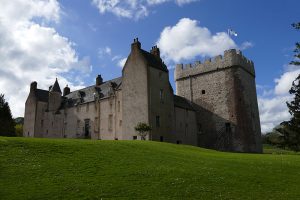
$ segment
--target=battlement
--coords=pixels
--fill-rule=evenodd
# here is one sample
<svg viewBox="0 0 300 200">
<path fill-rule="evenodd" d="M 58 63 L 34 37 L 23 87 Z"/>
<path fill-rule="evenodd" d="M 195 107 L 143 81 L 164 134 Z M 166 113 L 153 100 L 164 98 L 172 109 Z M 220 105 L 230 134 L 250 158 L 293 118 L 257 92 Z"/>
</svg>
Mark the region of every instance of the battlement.
<svg viewBox="0 0 300 200">
<path fill-rule="evenodd" d="M 250 60 L 243 56 L 241 51 L 239 50 L 233 49 L 232 49 L 224 51 L 224 56 L 219 55 L 217 56 L 212 59 L 211 58 L 207 59 L 202 63 L 199 61 L 197 61 L 193 64 L 178 64 L 176 65 L 175 74 L 175 80 L 178 80 L 186 78 L 192 76 L 199 75 L 210 72 L 224 69 L 229 68 L 235 66 L 239 66 L 252 75 L 255 76 L 254 63 Z"/>
</svg>

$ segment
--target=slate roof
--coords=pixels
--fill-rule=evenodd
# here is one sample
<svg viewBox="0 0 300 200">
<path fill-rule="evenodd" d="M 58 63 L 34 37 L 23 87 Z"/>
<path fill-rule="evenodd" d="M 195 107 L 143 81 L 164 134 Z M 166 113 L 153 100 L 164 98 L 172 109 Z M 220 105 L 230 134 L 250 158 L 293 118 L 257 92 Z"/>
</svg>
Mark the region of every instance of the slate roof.
<svg viewBox="0 0 300 200">
<path fill-rule="evenodd" d="M 54 84 L 51 89 L 51 92 L 57 92 L 62 93 L 58 82 L 56 78 L 56 80 Z"/>
<path fill-rule="evenodd" d="M 98 86 L 94 85 L 78 90 L 74 91 L 67 95 L 63 97 L 63 106 L 71 107 L 76 105 L 80 103 L 86 103 L 95 101 L 95 97 L 101 99 L 109 97 L 112 91 L 120 89 L 122 81 L 122 77 L 120 77 L 102 83 L 102 84 Z"/>
<path fill-rule="evenodd" d="M 142 49 L 141 50 L 141 51 L 143 55 L 148 62 L 151 67 L 167 72 L 168 72 L 167 66 L 162 62 L 163 61 L 152 54 Z"/>
<path fill-rule="evenodd" d="M 49 93 L 50 92 L 46 90 L 36 89 L 36 93 L 35 94 L 38 100 L 38 101 L 47 102 L 48 102 Z"/>
<path fill-rule="evenodd" d="M 185 98 L 180 96 L 174 95 L 174 106 L 177 107 L 185 109 L 194 110 L 195 110 L 191 105 L 190 101 L 186 99 Z"/>
</svg>

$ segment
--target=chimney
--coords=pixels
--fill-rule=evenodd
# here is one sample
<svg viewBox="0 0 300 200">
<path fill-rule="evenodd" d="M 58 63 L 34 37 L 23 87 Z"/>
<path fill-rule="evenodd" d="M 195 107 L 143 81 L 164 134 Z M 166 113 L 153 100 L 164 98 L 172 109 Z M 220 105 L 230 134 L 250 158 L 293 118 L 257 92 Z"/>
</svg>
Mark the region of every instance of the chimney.
<svg viewBox="0 0 300 200">
<path fill-rule="evenodd" d="M 131 45 L 131 50 L 133 51 L 135 49 L 141 49 L 141 44 L 138 40 L 138 38 L 135 38 L 133 43 Z"/>
<path fill-rule="evenodd" d="M 96 78 L 96 86 L 100 86 L 103 82 L 103 78 L 100 76 L 102 75 L 98 75 Z"/>
<path fill-rule="evenodd" d="M 70 94 L 70 89 L 67 84 L 63 91 L 63 96 L 65 96 L 69 94 Z"/>
<path fill-rule="evenodd" d="M 160 52 L 159 48 L 155 45 L 155 47 L 154 45 L 150 51 L 150 53 L 158 58 L 160 58 Z"/>
<path fill-rule="evenodd" d="M 33 92 L 35 92 L 37 88 L 37 82 L 35 81 L 31 83 L 30 86 L 30 93 Z"/>
</svg>

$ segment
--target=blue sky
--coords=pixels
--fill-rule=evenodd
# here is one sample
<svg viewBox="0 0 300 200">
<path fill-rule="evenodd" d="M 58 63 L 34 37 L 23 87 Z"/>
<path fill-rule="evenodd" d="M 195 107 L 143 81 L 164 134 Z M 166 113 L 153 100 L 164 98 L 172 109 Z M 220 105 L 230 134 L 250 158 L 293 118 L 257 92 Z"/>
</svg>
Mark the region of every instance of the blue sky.
<svg viewBox="0 0 300 200">
<path fill-rule="evenodd" d="M 294 0 L 250 0 L 140 0 L 127 0 L 123 1 L 113 0 L 106 1 L 100 0 L 63 0 L 59 1 L 53 0 L 43 1 L 40 5 L 38 1 L 0 0 L 1 5 L 5 5 L 0 8 L 0 33 L 4 42 L 0 43 L 0 47 L 9 51 L 0 51 L 1 64 L 0 73 L 0 85 L 7 98 L 11 105 L 14 117 L 23 115 L 26 96 L 29 92 L 28 88 L 31 81 L 37 80 L 40 88 L 46 89 L 58 77 L 63 88 L 65 84 L 71 85 L 71 90 L 94 84 L 94 76 L 101 74 L 105 81 L 120 76 L 122 68 L 119 64 L 128 56 L 133 38 L 138 37 L 142 44 L 142 49 L 149 50 L 155 43 L 161 48 L 162 54 L 170 69 L 170 80 L 175 90 L 173 74 L 175 63 L 187 63 L 217 55 L 227 48 L 233 47 L 242 49 L 245 56 L 254 61 L 256 70 L 256 79 L 261 120 L 263 132 L 269 130 L 281 121 L 290 118 L 284 102 L 291 98 L 288 94 L 288 89 L 296 75 L 300 73 L 299 68 L 287 65 L 292 59 L 294 43 L 299 40 L 299 32 L 292 29 L 291 23 L 299 21 L 299 13 L 300 1 Z M 221 35 L 226 33 L 228 28 L 232 28 L 238 33 L 238 37 Z M 183 49 L 182 53 L 177 51 Z"/>
</svg>

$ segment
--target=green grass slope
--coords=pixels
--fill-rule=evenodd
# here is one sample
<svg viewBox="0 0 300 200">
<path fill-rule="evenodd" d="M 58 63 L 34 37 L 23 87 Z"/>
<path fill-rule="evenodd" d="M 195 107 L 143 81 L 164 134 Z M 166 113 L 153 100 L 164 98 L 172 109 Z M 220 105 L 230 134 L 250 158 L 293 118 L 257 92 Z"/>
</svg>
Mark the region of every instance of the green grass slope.
<svg viewBox="0 0 300 200">
<path fill-rule="evenodd" d="M 146 141 L 99 141 L 87 140 L 10 138 L 0 137 L 0 199 L 131 199 L 259 199 L 300 199 L 300 155 L 256 154 L 225 153 L 188 146 Z"/>
</svg>

